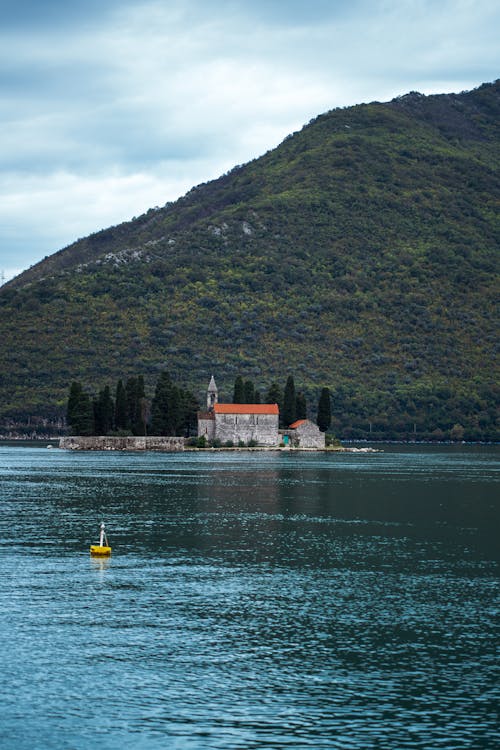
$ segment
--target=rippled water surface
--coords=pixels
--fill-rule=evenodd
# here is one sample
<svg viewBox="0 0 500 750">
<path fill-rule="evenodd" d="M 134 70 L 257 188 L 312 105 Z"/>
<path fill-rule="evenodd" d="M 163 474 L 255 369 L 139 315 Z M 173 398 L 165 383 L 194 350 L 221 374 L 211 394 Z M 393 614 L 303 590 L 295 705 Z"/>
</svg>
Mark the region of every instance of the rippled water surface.
<svg viewBox="0 0 500 750">
<path fill-rule="evenodd" d="M 39 447 L 0 445 L 0 640 L 1 656 L 0 747 L 21 749 L 188 749 L 289 748 L 494 748 L 500 746 L 497 709 L 500 696 L 498 660 L 499 452 L 496 448 L 389 447 L 376 454 L 199 453 L 174 454 L 74 453 Z M 93 561 L 88 554 L 89 544 L 97 542 L 100 521 L 105 520 L 114 556 L 108 561 Z"/>
</svg>

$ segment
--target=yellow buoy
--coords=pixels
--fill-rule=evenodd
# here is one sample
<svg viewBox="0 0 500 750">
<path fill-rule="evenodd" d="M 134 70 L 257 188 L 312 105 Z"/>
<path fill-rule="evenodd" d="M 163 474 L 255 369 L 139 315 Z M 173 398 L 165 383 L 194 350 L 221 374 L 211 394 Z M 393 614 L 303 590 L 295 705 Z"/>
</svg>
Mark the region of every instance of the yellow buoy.
<svg viewBox="0 0 500 750">
<path fill-rule="evenodd" d="M 111 553 L 111 546 L 91 545 L 90 548 L 90 554 L 94 556 L 109 556 Z"/>
<path fill-rule="evenodd" d="M 93 556 L 107 556 L 111 555 L 111 548 L 108 544 L 108 541 L 105 532 L 105 524 L 101 522 L 100 531 L 100 540 L 98 545 L 90 545 L 90 554 Z"/>
</svg>

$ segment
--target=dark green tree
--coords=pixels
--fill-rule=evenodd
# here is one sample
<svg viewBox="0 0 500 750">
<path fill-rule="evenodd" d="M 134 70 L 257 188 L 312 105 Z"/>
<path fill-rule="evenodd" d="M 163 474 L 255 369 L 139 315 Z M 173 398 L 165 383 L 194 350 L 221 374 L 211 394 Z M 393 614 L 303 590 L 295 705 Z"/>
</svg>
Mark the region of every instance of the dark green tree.
<svg viewBox="0 0 500 750">
<path fill-rule="evenodd" d="M 241 404 L 246 402 L 244 400 L 245 396 L 244 387 L 244 383 L 242 378 L 239 374 L 235 380 L 234 386 L 233 397 L 233 404 Z"/>
<path fill-rule="evenodd" d="M 70 387 L 67 405 L 67 410 L 66 417 L 68 425 L 72 426 L 75 418 L 75 414 L 77 413 L 79 401 L 83 390 L 82 386 L 79 382 L 73 381 Z"/>
<path fill-rule="evenodd" d="M 255 403 L 254 399 L 255 397 L 255 390 L 253 382 L 247 379 L 244 383 L 244 403 L 249 404 Z"/>
<path fill-rule="evenodd" d="M 196 415 L 199 405 L 196 399 L 191 392 L 175 385 L 168 373 L 162 372 L 158 380 L 151 408 L 151 432 L 155 435 L 188 435 L 195 431 L 197 420 Z"/>
<path fill-rule="evenodd" d="M 151 427 L 150 432 L 154 435 L 175 435 L 175 423 L 177 419 L 177 413 L 178 407 L 175 390 L 173 383 L 170 376 L 167 372 L 162 372 L 158 379 L 151 407 Z"/>
<path fill-rule="evenodd" d="M 282 407 L 283 397 L 282 391 L 277 383 L 273 382 L 267 392 L 265 399 L 265 403 L 270 404 L 277 403 L 281 411 Z"/>
<path fill-rule="evenodd" d="M 104 434 L 108 434 L 112 430 L 114 426 L 114 403 L 111 394 L 109 386 L 105 386 L 103 390 L 102 397 L 102 412 L 103 426 L 105 430 Z"/>
<path fill-rule="evenodd" d="M 256 404 L 260 404 L 261 402 L 261 396 L 259 391 L 257 390 L 255 390 L 254 397 L 254 403 Z"/>
<path fill-rule="evenodd" d="M 331 400 L 329 387 L 324 387 L 321 391 L 318 404 L 317 421 L 317 425 L 322 432 L 326 432 L 330 426 L 331 422 Z"/>
<path fill-rule="evenodd" d="M 182 422 L 180 426 L 180 433 L 187 436 L 196 434 L 197 430 L 197 413 L 199 409 L 199 403 L 193 393 L 188 390 L 180 389 L 181 408 L 182 416 Z"/>
<path fill-rule="evenodd" d="M 299 392 L 296 397 L 296 419 L 307 419 L 307 405 L 305 395 L 301 392 Z"/>
<path fill-rule="evenodd" d="M 294 378 L 290 375 L 287 379 L 284 392 L 283 409 L 283 424 L 287 427 L 296 420 L 296 395 L 294 382 Z"/>
<path fill-rule="evenodd" d="M 148 399 L 144 396 L 140 398 L 139 406 L 140 420 L 139 429 L 141 430 L 140 434 L 147 435 L 147 429 L 150 418 L 150 413 L 151 405 Z"/>
<path fill-rule="evenodd" d="M 93 404 L 91 398 L 83 389 L 80 383 L 73 382 L 70 388 L 67 409 L 67 420 L 72 429 L 73 434 L 86 436 L 94 434 L 94 425 Z"/>
<path fill-rule="evenodd" d="M 115 398 L 114 426 L 118 430 L 127 430 L 127 397 L 123 381 L 120 379 L 117 384 Z"/>
<path fill-rule="evenodd" d="M 129 378 L 125 386 L 127 403 L 127 422 L 131 430 L 133 435 L 144 435 L 146 431 L 146 425 L 144 419 L 144 403 L 143 399 L 145 399 L 144 382 L 143 376 Z"/>
<path fill-rule="evenodd" d="M 109 386 L 105 386 L 100 392 L 98 398 L 94 400 L 93 408 L 94 410 L 94 427 L 96 435 L 106 435 L 113 429 L 114 405 Z"/>
</svg>

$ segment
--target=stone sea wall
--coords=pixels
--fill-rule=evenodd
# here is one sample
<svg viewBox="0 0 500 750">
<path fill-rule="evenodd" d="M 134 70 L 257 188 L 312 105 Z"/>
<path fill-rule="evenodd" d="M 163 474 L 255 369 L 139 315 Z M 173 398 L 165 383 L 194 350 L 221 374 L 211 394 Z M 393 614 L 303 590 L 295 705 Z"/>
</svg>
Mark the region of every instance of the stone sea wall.
<svg viewBox="0 0 500 750">
<path fill-rule="evenodd" d="M 183 437 L 143 436 L 112 437 L 102 436 L 85 437 L 81 436 L 61 437 L 58 445 L 61 449 L 94 451 L 98 450 L 129 451 L 155 451 L 172 452 L 183 451 L 185 439 Z"/>
</svg>

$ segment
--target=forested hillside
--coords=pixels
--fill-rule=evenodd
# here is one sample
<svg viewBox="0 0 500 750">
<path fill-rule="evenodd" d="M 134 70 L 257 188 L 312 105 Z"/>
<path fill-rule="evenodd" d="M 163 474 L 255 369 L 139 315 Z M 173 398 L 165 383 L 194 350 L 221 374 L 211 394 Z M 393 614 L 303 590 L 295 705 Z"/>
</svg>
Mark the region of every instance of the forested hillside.
<svg viewBox="0 0 500 750">
<path fill-rule="evenodd" d="M 70 383 L 76 378 L 96 391 L 120 378 L 143 375 L 149 395 L 163 370 L 202 397 L 211 374 L 229 399 L 236 374 L 251 378 L 262 391 L 291 373 L 313 409 L 323 385 L 332 391 L 333 429 L 342 437 L 394 437 L 423 436 L 492 439 L 496 438 L 498 401 L 497 318 L 500 179 L 500 82 L 467 93 L 426 97 L 414 92 L 387 103 L 364 104 L 323 114 L 267 154 L 207 184 L 196 187 L 183 198 L 122 225 L 93 234 L 52 255 L 0 289 L 0 416 L 5 419 L 63 415 Z"/>
</svg>

